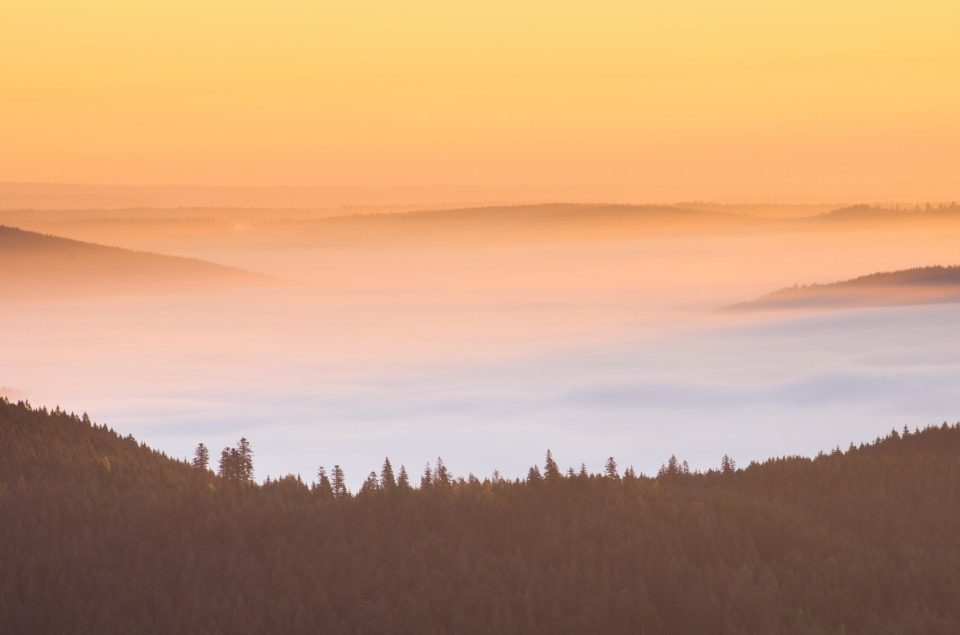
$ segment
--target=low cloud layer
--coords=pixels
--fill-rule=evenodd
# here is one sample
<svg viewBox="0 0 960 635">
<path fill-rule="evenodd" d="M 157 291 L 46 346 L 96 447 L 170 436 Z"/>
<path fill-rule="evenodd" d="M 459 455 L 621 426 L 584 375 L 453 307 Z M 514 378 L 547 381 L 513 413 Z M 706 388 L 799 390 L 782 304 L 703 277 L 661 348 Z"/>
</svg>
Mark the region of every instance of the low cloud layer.
<svg viewBox="0 0 960 635">
<path fill-rule="evenodd" d="M 229 249 L 239 260 L 213 258 L 223 244 L 196 239 L 194 255 L 244 266 L 274 262 L 277 273 L 303 281 L 300 285 L 185 294 L 68 298 L 52 294 L 42 302 L 7 301 L 0 315 L 0 329 L 7 337 L 0 363 L 0 382 L 28 394 L 31 402 L 84 412 L 177 457 L 189 456 L 199 441 L 216 450 L 246 436 L 254 445 L 258 478 L 294 472 L 310 480 L 319 465 L 341 464 L 356 485 L 387 456 L 416 473 L 440 454 L 455 473 L 521 475 L 550 448 L 560 463 L 600 470 L 608 455 L 649 474 L 674 453 L 701 469 L 717 466 L 725 453 L 742 462 L 781 454 L 808 453 L 873 439 L 896 428 L 957 420 L 956 387 L 960 378 L 960 343 L 956 336 L 958 304 L 877 308 L 785 315 L 717 313 L 714 308 L 795 281 L 826 281 L 953 258 L 958 236 L 952 225 L 903 233 L 879 229 L 770 234 L 692 232 L 601 243 L 474 245 L 469 249 L 396 245 L 388 249 L 297 242 L 286 234 L 269 243 L 244 242 Z"/>
<path fill-rule="evenodd" d="M 319 465 L 341 464 L 357 483 L 387 455 L 415 472 L 439 454 L 458 473 L 522 475 L 550 447 L 560 462 L 599 470 L 608 455 L 650 474 L 674 452 L 701 470 L 716 466 L 724 453 L 744 462 L 779 454 L 808 453 L 872 439 L 891 430 L 957 419 L 956 390 L 960 377 L 960 345 L 955 336 L 956 306 L 875 309 L 749 325 L 684 329 L 597 346 L 573 346 L 558 350 L 534 347 L 500 359 L 458 355 L 418 357 L 410 348 L 384 350 L 381 362 L 365 354 L 352 361 L 345 349 L 297 346 L 310 324 L 287 324 L 254 307 L 214 335 L 215 315 L 205 312 L 176 316 L 116 300 L 106 319 L 100 305 L 74 312 L 73 326 L 55 336 L 56 351 L 38 349 L 36 340 L 10 345 L 0 369 L 36 388 L 33 402 L 82 410 L 175 456 L 188 456 L 198 441 L 215 448 L 233 444 L 242 434 L 253 441 L 259 477 L 299 472 L 309 480 Z M 29 329 L 27 325 L 6 314 L 5 328 Z M 248 330 L 256 323 L 260 337 Z"/>
</svg>

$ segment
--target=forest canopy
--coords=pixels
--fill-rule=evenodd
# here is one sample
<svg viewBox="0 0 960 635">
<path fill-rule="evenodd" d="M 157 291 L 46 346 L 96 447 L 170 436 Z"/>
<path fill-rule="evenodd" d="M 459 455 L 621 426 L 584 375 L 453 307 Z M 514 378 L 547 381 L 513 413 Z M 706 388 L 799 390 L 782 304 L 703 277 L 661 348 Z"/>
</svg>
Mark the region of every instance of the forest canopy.
<svg viewBox="0 0 960 635">
<path fill-rule="evenodd" d="M 177 460 L 75 414 L 0 401 L 0 632 L 567 633 L 955 633 L 960 625 L 960 424 L 896 431 L 871 443 L 809 457 L 782 457 L 741 467 L 725 456 L 720 469 L 693 473 L 673 456 L 654 478 L 619 468 L 612 456 L 601 475 L 559 466 L 551 453 L 523 479 L 455 477 L 440 458 L 416 478 L 385 460 L 356 493 L 347 492 L 341 468 L 320 468 L 313 483 L 292 475 L 258 484 L 252 478 L 252 443 L 245 439 L 221 455 L 219 476 L 209 469 L 209 449 L 188 462 Z"/>
</svg>

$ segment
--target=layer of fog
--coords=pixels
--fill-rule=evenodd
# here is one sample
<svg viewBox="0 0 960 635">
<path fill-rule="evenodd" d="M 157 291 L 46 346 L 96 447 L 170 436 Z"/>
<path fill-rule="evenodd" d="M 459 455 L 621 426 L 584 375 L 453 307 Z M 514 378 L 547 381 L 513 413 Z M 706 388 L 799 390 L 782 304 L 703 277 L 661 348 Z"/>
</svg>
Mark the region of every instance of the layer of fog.
<svg viewBox="0 0 960 635">
<path fill-rule="evenodd" d="M 388 455 L 415 475 L 439 455 L 457 473 L 521 475 L 551 447 L 559 463 L 599 470 L 608 455 L 649 474 L 675 453 L 696 468 L 716 467 L 725 452 L 741 463 L 780 454 L 809 453 L 868 440 L 897 428 L 957 420 L 956 387 L 960 374 L 957 305 L 899 307 L 796 316 L 728 316 L 713 310 L 791 283 L 828 282 L 871 272 L 953 262 L 957 230 L 862 231 L 743 234 L 670 234 L 619 242 L 568 241 L 561 244 L 321 246 L 285 235 L 267 241 L 201 240 L 193 235 L 179 252 L 300 280 L 299 286 L 159 296 L 107 297 L 0 303 L 0 329 L 6 340 L 0 363 L 0 384 L 13 397 L 83 412 L 176 457 L 188 457 L 199 441 L 218 451 L 245 435 L 254 445 L 258 478 L 294 472 L 311 481 L 318 465 L 342 464 L 354 487 Z M 162 237 L 177 254 L 177 234 Z"/>
<path fill-rule="evenodd" d="M 96 418 L 175 456 L 188 456 L 200 440 L 216 450 L 245 436 L 254 443 L 259 476 L 301 473 L 309 480 L 319 465 L 342 464 L 355 484 L 387 456 L 416 472 L 439 454 L 458 473 L 522 475 L 550 447 L 560 462 L 598 469 L 609 454 L 650 474 L 674 452 L 698 468 L 716 466 L 724 452 L 743 462 L 783 454 L 806 454 L 871 439 L 892 429 L 957 419 L 956 388 L 960 379 L 960 342 L 955 336 L 959 310 L 954 306 L 908 307 L 843 312 L 763 323 L 674 327 L 649 323 L 646 336 L 558 344 L 554 337 L 478 337 L 456 330 L 420 332 L 413 328 L 369 323 L 371 341 L 359 336 L 344 343 L 336 321 L 354 322 L 355 313 L 322 319 L 292 298 L 285 308 L 276 296 L 268 309 L 262 295 L 201 300 L 177 306 L 147 300 L 135 306 L 122 302 L 21 307 L 1 320 L 9 341 L 0 367 L 5 377 L 17 377 L 16 396 L 27 393 L 34 402 L 88 411 Z M 404 345 L 390 345 L 391 335 L 408 338 Z"/>
</svg>

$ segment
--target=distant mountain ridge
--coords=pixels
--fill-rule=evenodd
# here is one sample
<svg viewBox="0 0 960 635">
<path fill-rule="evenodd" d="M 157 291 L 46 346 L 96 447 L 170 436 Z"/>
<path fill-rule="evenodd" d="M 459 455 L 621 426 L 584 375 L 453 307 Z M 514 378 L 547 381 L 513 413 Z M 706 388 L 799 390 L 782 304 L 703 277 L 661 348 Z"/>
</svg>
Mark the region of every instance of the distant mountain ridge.
<svg viewBox="0 0 960 635">
<path fill-rule="evenodd" d="M 955 201 L 948 204 L 941 204 L 935 205 L 927 204 L 923 206 L 917 205 L 913 207 L 879 207 L 864 204 L 842 207 L 810 218 L 822 220 L 847 220 L 851 221 L 864 220 L 881 220 L 914 219 L 925 217 L 960 217 L 960 206 Z"/>
<path fill-rule="evenodd" d="M 960 302 L 960 266 L 941 266 L 937 265 L 890 272 L 880 272 L 838 282 L 788 287 L 770 293 L 753 300 L 725 307 L 726 310 L 765 310 L 819 308 L 852 308 L 860 306 L 877 306 Z"/>
<path fill-rule="evenodd" d="M 246 287 L 276 284 L 279 280 L 260 274 L 196 259 L 123 249 L 57 237 L 0 225 L 0 296 L 4 299 L 26 298 L 37 295 L 41 297 L 139 293 L 172 293 L 205 289 Z"/>
<path fill-rule="evenodd" d="M 402 247 L 480 245 L 550 244 L 594 242 L 621 242 L 665 235 L 693 234 L 702 235 L 721 232 L 746 231 L 776 223 L 776 219 L 663 205 L 644 205 L 545 203 L 544 204 L 456 208 L 395 213 L 356 214 L 301 221 L 291 221 L 289 225 L 298 227 L 298 239 L 323 246 Z"/>
</svg>

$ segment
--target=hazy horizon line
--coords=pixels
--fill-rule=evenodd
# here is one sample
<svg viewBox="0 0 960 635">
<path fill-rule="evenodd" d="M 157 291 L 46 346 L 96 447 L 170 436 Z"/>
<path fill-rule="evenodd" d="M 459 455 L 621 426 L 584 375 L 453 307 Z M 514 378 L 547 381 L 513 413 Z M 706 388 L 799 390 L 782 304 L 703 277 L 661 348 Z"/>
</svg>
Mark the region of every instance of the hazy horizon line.
<svg viewBox="0 0 960 635">
<path fill-rule="evenodd" d="M 43 209 L 71 207 L 63 199 L 78 198 L 72 206 L 113 208 L 136 207 L 182 207 L 317 208 L 358 206 L 461 205 L 595 204 L 602 205 L 680 205 L 689 204 L 735 206 L 842 206 L 856 204 L 884 205 L 949 202 L 960 198 L 960 191 L 955 195 L 945 194 L 943 184 L 931 184 L 928 194 L 921 196 L 869 191 L 879 189 L 855 185 L 845 188 L 857 193 L 815 195 L 797 192 L 802 186 L 777 187 L 773 184 L 739 187 L 721 184 L 674 184 L 652 187 L 636 184 L 590 182 L 574 183 L 489 184 L 471 183 L 443 184 L 238 184 L 141 183 L 135 184 L 56 181 L 0 181 L 0 209 Z M 756 194 L 734 194 L 735 190 L 746 191 L 757 189 Z M 145 196 L 160 196 L 159 200 L 143 200 Z M 188 200 L 192 195 L 200 199 Z"/>
</svg>

